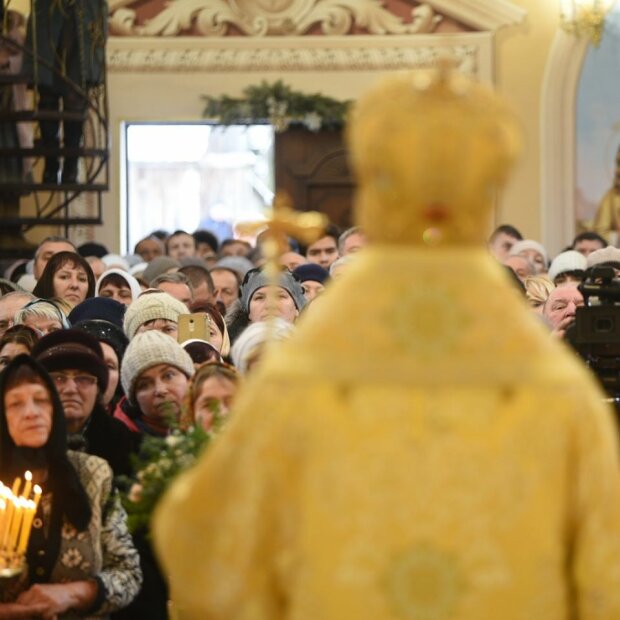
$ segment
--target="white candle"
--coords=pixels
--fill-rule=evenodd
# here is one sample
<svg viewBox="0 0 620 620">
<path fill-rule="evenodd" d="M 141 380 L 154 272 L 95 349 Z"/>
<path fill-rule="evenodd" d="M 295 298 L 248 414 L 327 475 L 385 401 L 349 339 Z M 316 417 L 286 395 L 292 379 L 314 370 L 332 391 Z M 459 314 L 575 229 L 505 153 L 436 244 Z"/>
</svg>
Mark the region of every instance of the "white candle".
<svg viewBox="0 0 620 620">
<path fill-rule="evenodd" d="M 32 474 L 30 471 L 26 471 L 25 474 L 25 484 L 24 489 L 22 495 L 25 499 L 29 499 L 30 494 L 32 486 Z"/>
</svg>

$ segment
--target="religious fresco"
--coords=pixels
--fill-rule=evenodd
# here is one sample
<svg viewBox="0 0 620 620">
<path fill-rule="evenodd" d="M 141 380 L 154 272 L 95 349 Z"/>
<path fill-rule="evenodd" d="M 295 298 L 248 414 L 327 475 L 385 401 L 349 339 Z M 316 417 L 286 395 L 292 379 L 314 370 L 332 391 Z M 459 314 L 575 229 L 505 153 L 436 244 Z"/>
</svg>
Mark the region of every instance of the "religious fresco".
<svg viewBox="0 0 620 620">
<path fill-rule="evenodd" d="M 614 77 L 620 64 L 620 8 L 616 8 L 608 18 L 602 42 L 598 48 L 591 46 L 586 53 L 577 93 L 576 134 L 576 173 L 575 204 L 576 232 L 593 229 L 602 234 L 611 242 L 617 245 L 620 240 L 618 228 L 620 212 L 620 174 L 616 180 L 616 160 L 620 144 L 620 82 Z"/>
</svg>

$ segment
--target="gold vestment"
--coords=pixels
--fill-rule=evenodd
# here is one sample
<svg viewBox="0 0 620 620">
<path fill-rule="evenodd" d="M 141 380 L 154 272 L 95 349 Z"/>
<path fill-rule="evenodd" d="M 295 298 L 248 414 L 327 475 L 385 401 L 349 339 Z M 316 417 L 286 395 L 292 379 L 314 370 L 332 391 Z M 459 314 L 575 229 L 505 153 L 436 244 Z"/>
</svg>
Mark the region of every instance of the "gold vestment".
<svg viewBox="0 0 620 620">
<path fill-rule="evenodd" d="M 197 620 L 619 620 L 620 616 L 620 474 L 615 426 L 600 392 L 580 362 L 530 314 L 503 272 L 482 247 L 484 211 L 515 150 L 515 126 L 493 97 L 455 76 L 438 80 L 400 76 L 363 100 L 353 121 L 353 151 L 360 182 L 360 218 L 374 245 L 360 253 L 345 275 L 313 306 L 295 335 L 269 353 L 238 399 L 231 423 L 196 468 L 182 477 L 165 498 L 154 521 L 157 546 L 171 580 L 171 592 L 179 618 Z M 469 173 L 455 166 L 459 156 Z M 445 138 L 456 132 L 459 142 Z"/>
</svg>

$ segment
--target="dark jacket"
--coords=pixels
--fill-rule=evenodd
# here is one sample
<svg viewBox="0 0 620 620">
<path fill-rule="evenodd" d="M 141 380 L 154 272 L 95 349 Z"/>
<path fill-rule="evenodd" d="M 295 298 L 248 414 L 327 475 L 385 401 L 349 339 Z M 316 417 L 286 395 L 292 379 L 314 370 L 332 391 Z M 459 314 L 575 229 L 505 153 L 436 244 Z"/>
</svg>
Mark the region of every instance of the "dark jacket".
<svg viewBox="0 0 620 620">
<path fill-rule="evenodd" d="M 115 476 L 132 474 L 131 455 L 139 450 L 140 437 L 137 433 L 131 432 L 124 424 L 107 413 L 102 406 L 97 404 L 92 413 L 83 434 L 86 444 L 83 449 L 86 453 L 101 457 L 107 461 L 112 469 Z"/>
</svg>

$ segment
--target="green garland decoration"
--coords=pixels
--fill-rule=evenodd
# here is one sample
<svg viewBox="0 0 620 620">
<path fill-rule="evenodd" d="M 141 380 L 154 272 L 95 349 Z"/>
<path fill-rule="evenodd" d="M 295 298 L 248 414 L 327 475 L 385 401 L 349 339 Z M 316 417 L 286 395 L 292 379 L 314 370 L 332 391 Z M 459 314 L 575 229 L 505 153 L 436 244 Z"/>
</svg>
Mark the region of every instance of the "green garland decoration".
<svg viewBox="0 0 620 620">
<path fill-rule="evenodd" d="M 291 125 L 300 125 L 312 131 L 318 131 L 322 129 L 338 129 L 344 126 L 350 101 L 339 101 L 317 93 L 310 95 L 293 90 L 280 80 L 272 84 L 264 81 L 259 86 L 250 86 L 244 89 L 242 98 L 202 96 L 206 104 L 203 114 L 205 118 L 214 119 L 224 125 L 268 122 L 273 125 L 276 131 L 284 131 Z"/>
</svg>

